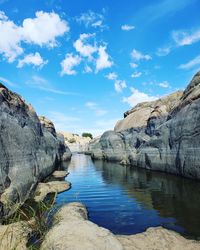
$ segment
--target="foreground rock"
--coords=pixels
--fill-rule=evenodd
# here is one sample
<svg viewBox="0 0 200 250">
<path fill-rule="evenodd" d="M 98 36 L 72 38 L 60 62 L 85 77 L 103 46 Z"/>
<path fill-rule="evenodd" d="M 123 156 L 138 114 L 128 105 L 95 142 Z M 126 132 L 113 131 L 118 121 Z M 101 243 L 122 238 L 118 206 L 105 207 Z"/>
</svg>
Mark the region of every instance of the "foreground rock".
<svg viewBox="0 0 200 250">
<path fill-rule="evenodd" d="M 129 111 L 124 114 L 125 118 L 117 123 L 114 131 L 107 131 L 98 139 L 91 141 L 89 149 L 93 158 L 119 162 L 122 164 L 128 164 L 148 169 L 162 171 L 200 180 L 200 128 L 199 124 L 200 120 L 200 71 L 194 77 L 184 92 L 177 92 L 153 102 L 148 102 L 139 104 Z"/>
<path fill-rule="evenodd" d="M 86 209 L 82 204 L 78 203 L 71 203 L 66 205 L 59 210 L 55 216 L 53 228 L 48 232 L 43 243 L 41 247 L 42 250 L 53 249 L 66 250 L 64 249 L 83 250 L 123 250 L 122 246 L 116 238 L 109 230 L 99 227 L 93 223 L 87 220 L 87 213 Z"/>
<path fill-rule="evenodd" d="M 11 210 L 13 211 L 28 198 L 33 189 L 37 183 L 52 173 L 59 163 L 64 158 L 69 159 L 71 155 L 70 150 L 64 146 L 64 137 L 57 134 L 53 125 L 47 118 L 42 117 L 39 119 L 32 106 L 28 104 L 18 95 L 10 91 L 0 83 L 0 216 L 7 214 Z"/>
<path fill-rule="evenodd" d="M 64 136 L 65 142 L 65 144 L 69 147 L 71 152 L 74 152 L 83 153 L 87 151 L 88 151 L 88 145 L 91 140 L 91 138 L 89 137 L 83 137 L 76 134 L 74 134 L 67 132 L 59 132 Z"/>
<path fill-rule="evenodd" d="M 80 203 L 71 203 L 64 206 L 55 214 L 52 228 L 47 234 L 41 247 L 42 250 L 53 249 L 66 250 L 64 249 L 83 250 L 152 250 L 195 250 L 200 249 L 200 244 L 194 241 L 188 240 L 176 233 L 162 228 L 161 227 L 148 229 L 146 232 L 139 234 L 127 236 L 117 236 L 113 234 L 108 230 L 97 225 L 87 220 L 87 209 Z"/>
<path fill-rule="evenodd" d="M 162 227 L 158 227 L 156 228 L 149 228 L 146 232 L 134 235 L 126 236 L 118 236 L 117 238 L 121 243 L 123 247 L 124 250 L 177 250 L 199 250 L 200 248 L 200 243 L 195 241 L 185 239 L 185 238 L 181 236 L 177 233 L 163 228 Z"/>
<path fill-rule="evenodd" d="M 27 245 L 28 239 L 28 237 L 31 232 L 31 230 L 27 222 L 19 222 L 8 225 L 0 225 L 0 250 L 14 250 L 12 249 L 19 250 L 26 250 L 27 248 L 26 243 Z"/>
<path fill-rule="evenodd" d="M 38 184 L 35 192 L 34 199 L 37 202 L 42 202 L 48 194 L 53 193 L 60 193 L 68 190 L 69 188 L 70 190 L 71 184 L 69 182 L 63 181 L 49 181 L 51 182 L 44 183 L 40 183 Z"/>
</svg>

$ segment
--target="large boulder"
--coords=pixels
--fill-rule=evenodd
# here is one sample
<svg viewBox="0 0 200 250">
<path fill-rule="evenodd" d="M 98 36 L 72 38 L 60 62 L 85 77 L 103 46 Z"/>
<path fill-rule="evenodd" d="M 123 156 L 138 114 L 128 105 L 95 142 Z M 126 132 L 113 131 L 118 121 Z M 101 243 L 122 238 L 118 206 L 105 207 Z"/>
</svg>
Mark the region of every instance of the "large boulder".
<svg viewBox="0 0 200 250">
<path fill-rule="evenodd" d="M 100 227 L 93 223 L 87 220 L 87 211 L 85 207 L 80 203 L 71 203 L 64 206 L 54 215 L 54 219 L 53 226 L 47 234 L 41 246 L 41 250 L 53 249 L 66 250 L 64 249 L 83 250 L 106 250 L 104 249 L 113 250 L 123 250 L 122 246 L 113 234 L 108 230 L 104 228 Z"/>
<path fill-rule="evenodd" d="M 19 95 L 8 90 L 4 85 L 0 84 L 0 209 L 0 215 L 7 214 L 9 209 L 15 207 L 19 204 L 21 204 L 29 197 L 30 193 L 38 182 L 52 173 L 67 151 L 64 142 L 64 138 L 58 136 L 52 123 L 47 119 L 43 117 L 40 121 L 32 106 L 26 103 Z"/>
<path fill-rule="evenodd" d="M 200 249 L 200 244 L 199 242 L 186 239 L 175 232 L 160 227 L 154 228 L 150 228 L 145 232 L 134 235 L 124 236 L 126 235 L 115 235 L 107 229 L 98 226 L 88 220 L 87 211 L 84 205 L 77 202 L 75 202 L 62 206 L 54 216 L 52 228 L 47 233 L 41 246 L 42 250 L 54 249 L 65 250 L 65 249 L 82 250 L 158 250 L 162 249 L 175 250 L 195 250 Z"/>
<path fill-rule="evenodd" d="M 199 125 L 200 121 L 200 71 L 194 77 L 184 92 L 179 91 L 155 101 L 142 103 L 137 105 L 132 109 L 124 114 L 125 118 L 117 123 L 114 130 L 104 133 L 98 141 L 89 146 L 90 151 L 93 158 L 99 158 L 112 161 L 114 160 L 125 164 L 129 164 L 149 169 L 167 172 L 196 179 L 200 179 L 200 129 Z"/>
</svg>

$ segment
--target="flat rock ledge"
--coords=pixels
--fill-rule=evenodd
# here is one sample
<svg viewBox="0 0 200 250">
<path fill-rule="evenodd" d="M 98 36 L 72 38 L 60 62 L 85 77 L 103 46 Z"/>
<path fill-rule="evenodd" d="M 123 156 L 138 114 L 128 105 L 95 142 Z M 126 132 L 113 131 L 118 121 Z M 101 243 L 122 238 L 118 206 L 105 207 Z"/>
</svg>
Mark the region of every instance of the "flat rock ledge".
<svg viewBox="0 0 200 250">
<path fill-rule="evenodd" d="M 87 211 L 84 205 L 75 201 L 66 205 L 59 209 L 59 210 L 54 216 L 52 227 L 47 234 L 41 246 L 41 250 L 54 249 L 63 250 L 67 249 L 74 250 L 143 250 L 200 250 L 200 243 L 196 241 L 186 239 L 179 234 L 161 227 L 153 228 L 149 228 L 146 232 L 134 235 L 126 236 L 114 235 L 108 230 L 88 221 Z"/>
<path fill-rule="evenodd" d="M 52 173 L 52 177 L 57 178 L 62 178 L 66 177 L 69 173 L 68 171 L 57 171 L 59 170 L 55 171 Z"/>
<path fill-rule="evenodd" d="M 35 192 L 34 199 L 36 202 L 42 202 L 48 194 L 53 193 L 60 193 L 66 191 L 71 188 L 71 184 L 69 182 L 63 181 L 49 181 L 51 182 L 43 183 L 38 183 L 37 187 Z"/>
</svg>

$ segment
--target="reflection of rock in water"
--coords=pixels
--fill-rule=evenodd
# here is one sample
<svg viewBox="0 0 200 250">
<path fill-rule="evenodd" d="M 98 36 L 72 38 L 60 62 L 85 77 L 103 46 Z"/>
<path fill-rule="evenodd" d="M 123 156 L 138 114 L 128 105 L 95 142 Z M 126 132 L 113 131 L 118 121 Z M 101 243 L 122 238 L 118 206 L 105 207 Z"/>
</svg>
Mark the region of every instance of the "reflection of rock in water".
<svg viewBox="0 0 200 250">
<path fill-rule="evenodd" d="M 163 173 L 150 171 L 138 168 L 128 167 L 124 167 L 119 164 L 101 161 L 94 161 L 97 170 L 101 171 L 103 179 L 108 183 L 110 183 L 123 186 L 126 190 L 128 195 L 136 199 L 140 204 L 149 209 L 156 209 L 162 217 L 172 217 L 176 218 L 178 224 L 187 230 L 188 234 L 199 236 L 200 231 L 200 183 L 187 179 Z"/>
</svg>

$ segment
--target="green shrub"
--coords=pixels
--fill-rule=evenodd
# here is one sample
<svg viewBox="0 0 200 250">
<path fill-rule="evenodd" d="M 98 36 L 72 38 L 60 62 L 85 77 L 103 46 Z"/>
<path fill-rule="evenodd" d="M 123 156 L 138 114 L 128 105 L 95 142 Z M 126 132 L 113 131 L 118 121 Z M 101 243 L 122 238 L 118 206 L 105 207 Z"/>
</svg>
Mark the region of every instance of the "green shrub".
<svg viewBox="0 0 200 250">
<path fill-rule="evenodd" d="M 83 134 L 82 132 L 82 137 L 91 137 L 89 138 L 93 139 L 93 137 L 91 133 L 84 132 Z"/>
</svg>

